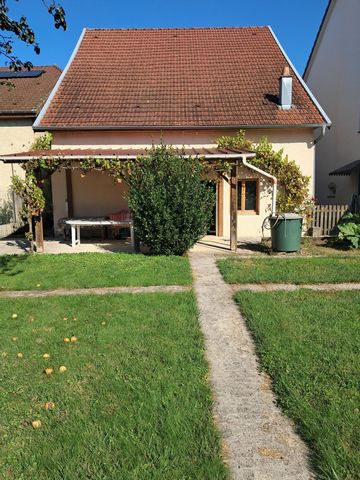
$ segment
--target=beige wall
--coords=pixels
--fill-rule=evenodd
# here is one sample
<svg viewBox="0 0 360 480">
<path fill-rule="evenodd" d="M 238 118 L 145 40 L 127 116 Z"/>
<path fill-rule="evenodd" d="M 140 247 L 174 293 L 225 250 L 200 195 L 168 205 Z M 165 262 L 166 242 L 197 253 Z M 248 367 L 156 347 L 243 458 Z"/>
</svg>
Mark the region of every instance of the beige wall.
<svg viewBox="0 0 360 480">
<path fill-rule="evenodd" d="M 54 132 L 53 148 L 111 148 L 122 147 L 131 148 L 148 147 L 161 141 L 166 144 L 181 146 L 214 146 L 216 140 L 219 136 L 235 134 L 236 130 L 226 131 L 202 130 L 195 131 L 194 130 L 159 132 L 152 131 L 132 132 L 122 131 L 106 132 Z M 80 179 L 80 174 L 74 173 L 74 194 L 75 214 L 87 216 L 107 214 L 122 208 L 125 200 L 120 200 L 123 187 L 114 186 L 111 179 L 105 174 L 95 172 L 88 178 Z M 303 173 L 312 178 L 310 195 L 313 195 L 314 162 L 315 148 L 313 144 L 314 131 L 310 129 L 277 129 L 267 130 L 253 129 L 248 131 L 248 137 L 256 141 L 265 136 L 272 142 L 276 150 L 283 148 L 285 153 L 301 167 Z M 271 193 L 268 182 L 264 181 L 261 184 L 259 215 L 239 215 L 238 222 L 238 231 L 240 237 L 252 237 L 261 235 L 261 226 L 265 217 L 270 213 L 271 201 Z M 67 216 L 65 175 L 63 171 L 53 176 L 53 193 L 55 225 L 60 217 Z M 229 237 L 230 193 L 228 184 L 224 181 L 223 198 L 224 237 Z M 247 169 L 242 169 L 242 175 L 254 178 L 258 175 Z"/>
<path fill-rule="evenodd" d="M 348 203 L 356 185 L 355 176 L 351 177 L 328 176 L 329 172 L 343 165 L 360 159 L 360 96 L 359 92 L 360 84 L 360 31 L 359 27 L 360 9 L 360 0 L 334 0 L 323 28 L 305 79 L 312 91 L 331 119 L 333 124 L 331 128 L 317 146 L 316 167 L 316 194 L 320 203 L 337 204 Z M 331 198 L 328 186 L 332 182 L 336 184 L 337 190 L 335 198 Z"/>
<path fill-rule="evenodd" d="M 90 172 L 82 177 L 79 169 L 75 169 L 71 171 L 72 177 L 73 202 L 74 216 L 78 217 L 101 216 L 105 216 L 123 209 L 127 209 L 127 205 L 126 194 L 128 189 L 125 183 L 116 183 L 108 174 L 98 171 Z M 68 211 L 66 187 L 65 170 L 61 169 L 60 171 L 54 173 L 52 177 L 52 189 L 54 209 L 54 225 L 56 234 L 60 234 L 61 230 L 58 224 L 59 219 L 68 216 Z"/>
<path fill-rule="evenodd" d="M 257 237 L 262 235 L 262 225 L 264 220 L 271 212 L 272 184 L 270 180 L 265 178 L 259 174 L 241 165 L 238 172 L 239 174 L 239 179 L 255 179 L 259 178 L 259 210 L 257 214 L 245 214 L 238 212 L 237 222 L 238 228 L 238 237 Z M 224 208 L 223 215 L 223 230 L 224 237 L 229 238 L 230 236 L 230 184 L 223 180 L 223 204 Z M 263 235 L 268 236 L 266 230 Z"/>
<path fill-rule="evenodd" d="M 28 150 L 32 143 L 34 138 L 34 134 L 32 127 L 33 119 L 0 119 L 0 154 L 5 154 L 18 152 Z M 11 176 L 15 174 L 18 175 L 23 176 L 23 170 L 18 164 L 5 164 L 0 161 L 0 205 L 4 201 L 13 201 L 13 196 L 11 190 Z M 14 227 L 11 223 L 5 227 L 4 225 L 0 230 L 0 238 L 10 233 Z M 18 212 L 16 212 L 17 219 L 18 221 Z"/>
</svg>

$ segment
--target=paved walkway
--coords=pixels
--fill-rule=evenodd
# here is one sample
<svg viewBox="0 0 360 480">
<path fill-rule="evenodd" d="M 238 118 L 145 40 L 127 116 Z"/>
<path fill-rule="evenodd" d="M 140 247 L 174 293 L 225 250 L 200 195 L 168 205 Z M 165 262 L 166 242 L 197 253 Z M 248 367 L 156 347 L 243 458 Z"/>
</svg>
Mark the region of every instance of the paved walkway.
<svg viewBox="0 0 360 480">
<path fill-rule="evenodd" d="M 133 253 L 133 249 L 129 240 L 108 240 L 100 241 L 83 238 L 81 244 L 73 248 L 70 243 L 59 238 L 45 240 L 44 245 L 44 252 L 50 254 L 73 253 L 95 252 L 104 253 L 115 253 L 120 252 Z M 197 252 L 216 253 L 223 255 L 235 255 L 230 250 L 230 244 L 229 240 L 222 237 L 217 237 L 213 235 L 207 235 L 196 244 L 192 249 Z M 0 255 L 25 254 L 29 249 L 29 242 L 20 238 L 9 238 L 0 240 Z M 246 256 L 259 253 L 259 244 L 262 239 L 255 237 L 239 239 L 238 248 L 238 254 Z M 142 249 L 146 253 L 146 247 Z"/>
<path fill-rule="evenodd" d="M 166 286 L 161 285 L 159 286 L 135 287 L 115 287 L 93 288 L 62 289 L 46 290 L 32 290 L 10 291 L 0 291 L 0 298 L 5 297 L 9 298 L 30 297 L 43 297 L 62 296 L 85 295 L 104 295 L 109 294 L 130 293 L 134 294 L 143 293 L 173 293 L 189 291 L 192 287 L 190 286 L 170 285 Z"/>
<path fill-rule="evenodd" d="M 315 478 L 309 470 L 307 456 L 307 448 L 295 433 L 291 421 L 283 415 L 276 406 L 268 378 L 259 372 L 253 342 L 244 322 L 233 300 L 233 289 L 224 282 L 216 266 L 214 254 L 191 253 L 190 258 L 194 280 L 194 286 L 200 311 L 200 321 L 205 338 L 206 352 L 210 368 L 210 374 L 215 396 L 215 414 L 226 445 L 225 450 L 228 454 L 229 464 L 235 480 L 307 480 Z"/>
</svg>

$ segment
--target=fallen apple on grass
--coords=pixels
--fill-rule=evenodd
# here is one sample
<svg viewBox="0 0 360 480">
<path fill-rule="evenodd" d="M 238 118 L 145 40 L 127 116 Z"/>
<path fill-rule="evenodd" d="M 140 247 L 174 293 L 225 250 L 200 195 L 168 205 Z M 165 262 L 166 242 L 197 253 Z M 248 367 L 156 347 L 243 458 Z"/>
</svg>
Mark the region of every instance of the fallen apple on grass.
<svg viewBox="0 0 360 480">
<path fill-rule="evenodd" d="M 36 429 L 41 428 L 42 424 L 40 420 L 35 420 L 31 422 L 33 428 Z"/>
<path fill-rule="evenodd" d="M 51 401 L 47 401 L 49 402 L 45 402 L 44 407 L 45 410 L 51 410 L 55 408 L 55 403 Z"/>
<path fill-rule="evenodd" d="M 17 357 L 19 358 L 23 358 L 24 356 L 22 352 L 18 352 L 20 353 L 17 353 Z"/>
<path fill-rule="evenodd" d="M 60 366 L 59 369 L 60 374 L 61 373 L 65 373 L 67 369 L 65 366 Z"/>
<path fill-rule="evenodd" d="M 45 368 L 43 371 L 43 373 L 49 376 L 50 375 L 53 373 L 53 368 Z"/>
</svg>

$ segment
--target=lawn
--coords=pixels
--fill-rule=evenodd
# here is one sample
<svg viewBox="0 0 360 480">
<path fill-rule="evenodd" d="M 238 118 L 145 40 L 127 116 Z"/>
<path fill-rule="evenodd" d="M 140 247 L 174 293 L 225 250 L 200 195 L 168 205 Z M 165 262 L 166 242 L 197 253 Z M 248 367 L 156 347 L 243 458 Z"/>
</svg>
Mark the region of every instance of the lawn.
<svg viewBox="0 0 360 480">
<path fill-rule="evenodd" d="M 173 294 L 153 294 L 59 297 L 39 300 L 35 299 L 0 300 L 0 321 L 2 336 L 0 351 L 0 479 L 68 480 L 103 479 L 109 480 L 186 479 L 228 479 L 227 469 L 221 459 L 220 439 L 212 420 L 212 398 L 207 379 L 208 372 L 203 353 L 203 340 L 199 330 L 196 303 L 192 292 Z M 77 342 L 65 343 L 63 339 L 76 336 Z M 54 408 L 45 410 L 45 402 L 54 402 Z M 32 427 L 33 420 L 40 420 L 41 428 Z M 50 376 L 43 373 L 44 368 L 54 369 Z M 60 373 L 59 366 L 66 366 L 66 372 Z M 51 356 L 47 359 L 42 357 L 46 353 Z"/>
<path fill-rule="evenodd" d="M 191 274 L 188 259 L 184 257 L 172 257 L 139 255 L 120 253 L 109 254 L 97 253 L 79 253 L 79 254 L 43 255 L 10 255 L 0 256 L 0 290 L 10 290 L 72 288 L 127 286 L 169 285 L 173 284 L 186 285 L 191 284 Z"/>
<path fill-rule="evenodd" d="M 308 443 L 313 453 L 312 458 L 318 478 L 329 480 L 353 480 L 360 479 L 360 392 L 359 388 L 360 368 L 360 351 L 359 347 L 360 329 L 360 292 L 320 293 L 301 290 L 297 292 L 256 293 L 242 292 L 237 294 L 236 299 L 255 338 L 258 353 L 262 367 L 269 373 L 273 380 L 273 387 L 280 405 L 287 415 L 294 419 L 303 437 Z"/>
<path fill-rule="evenodd" d="M 249 258 L 247 259 L 241 258 L 228 257 L 218 261 L 218 266 L 226 282 L 233 284 L 252 283 L 292 283 L 296 284 L 321 283 L 360 282 L 360 257 L 330 257 L 306 258 L 302 257 L 282 258 Z"/>
</svg>

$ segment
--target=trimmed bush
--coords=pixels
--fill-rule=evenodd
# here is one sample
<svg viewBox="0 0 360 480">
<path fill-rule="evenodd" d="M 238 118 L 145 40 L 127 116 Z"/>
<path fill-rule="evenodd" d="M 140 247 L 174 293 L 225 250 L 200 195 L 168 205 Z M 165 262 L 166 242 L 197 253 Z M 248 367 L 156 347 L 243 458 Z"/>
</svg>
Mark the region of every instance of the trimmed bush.
<svg viewBox="0 0 360 480">
<path fill-rule="evenodd" d="M 184 158 L 178 150 L 164 146 L 151 148 L 147 157 L 139 158 L 135 163 L 127 180 L 129 185 L 129 206 L 132 212 L 136 237 L 150 248 L 151 252 L 155 254 L 172 255 L 182 255 L 206 234 L 209 227 L 215 202 L 215 194 L 204 180 L 204 167 L 199 159 L 193 158 Z"/>
</svg>

